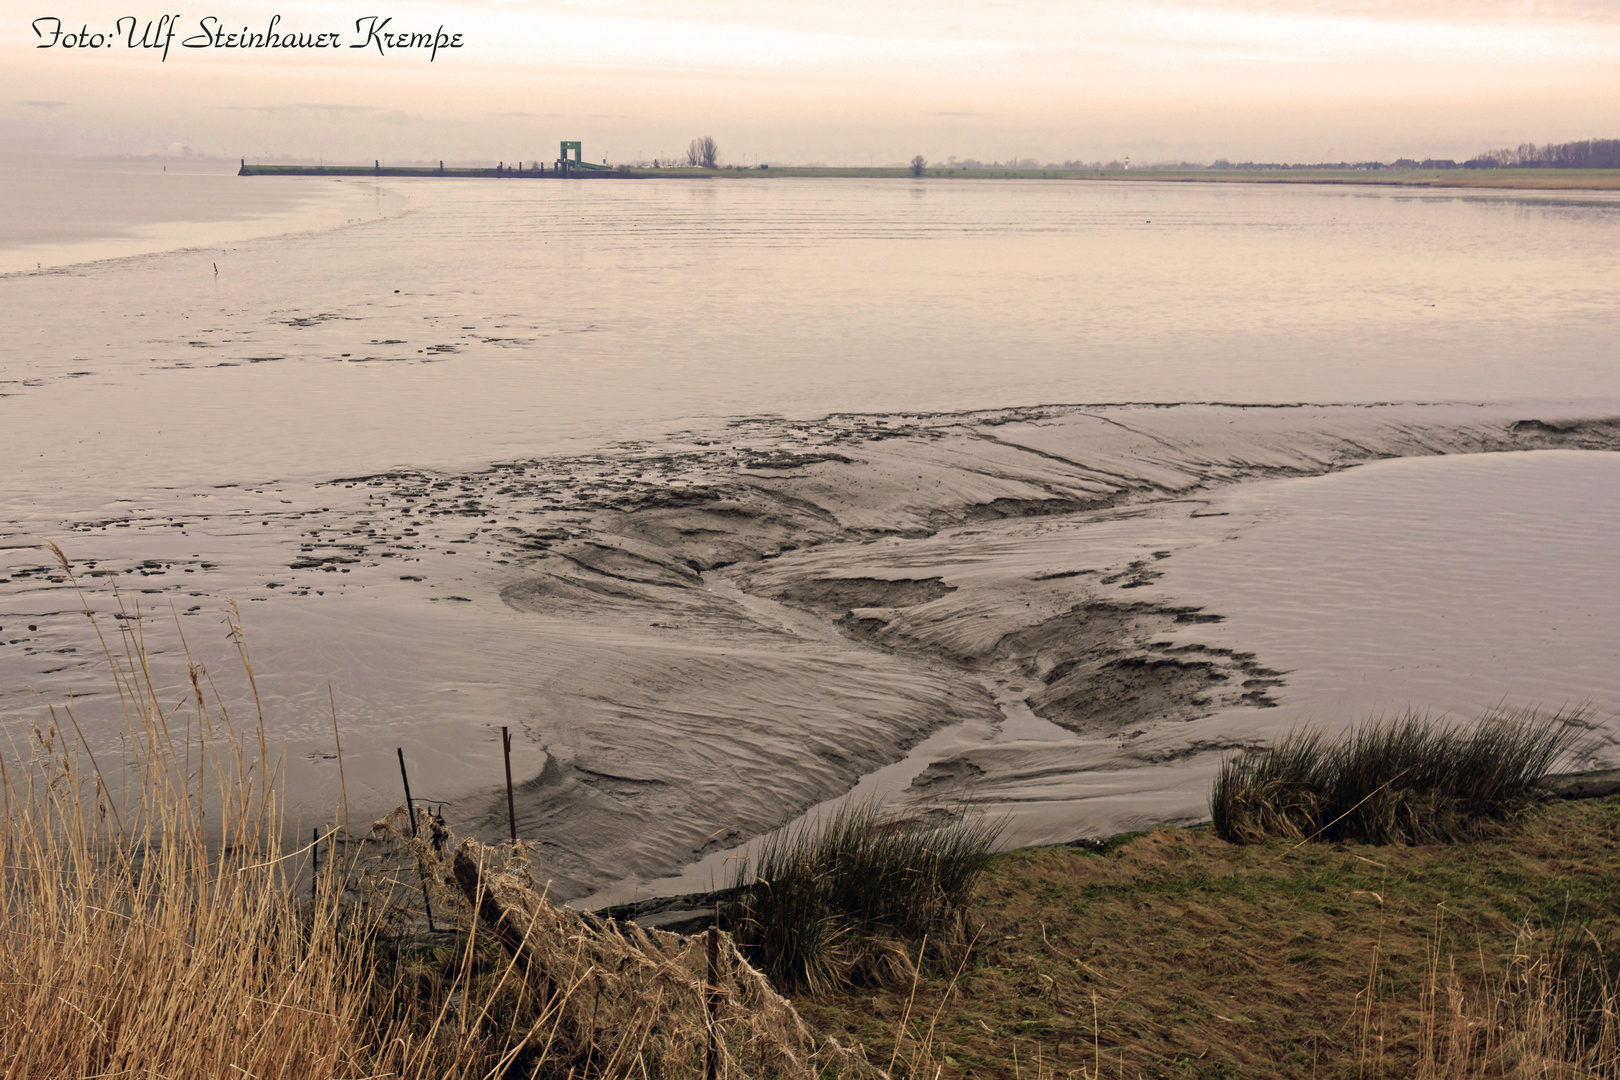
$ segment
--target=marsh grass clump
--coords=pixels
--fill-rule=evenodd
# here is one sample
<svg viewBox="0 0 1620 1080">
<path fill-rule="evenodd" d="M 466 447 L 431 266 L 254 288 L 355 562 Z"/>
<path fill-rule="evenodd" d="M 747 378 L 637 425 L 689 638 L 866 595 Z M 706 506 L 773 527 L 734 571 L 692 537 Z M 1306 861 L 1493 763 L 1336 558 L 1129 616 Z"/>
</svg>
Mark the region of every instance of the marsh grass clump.
<svg viewBox="0 0 1620 1080">
<path fill-rule="evenodd" d="M 965 956 L 971 945 L 967 911 L 975 883 L 991 859 L 1002 831 L 1001 824 L 981 818 L 924 821 L 887 819 L 872 802 L 846 804 L 828 819 L 767 838 L 753 862 L 740 864 L 734 884 L 738 888 L 725 915 L 739 944 L 778 984 L 815 990 L 851 983 L 891 984 L 909 979 L 926 952 L 949 964 Z"/>
<path fill-rule="evenodd" d="M 1300 840 L 1351 841 L 1378 844 L 1444 842 L 1477 838 L 1519 817 L 1538 797 L 1537 784 L 1559 760 L 1574 750 L 1586 728 L 1580 709 L 1543 716 L 1535 710 L 1496 710 L 1471 725 L 1442 722 L 1416 712 L 1363 724 L 1333 742 L 1312 731 L 1293 731 L 1271 748 L 1227 760 L 1221 767 L 1210 799 L 1214 832 L 1228 842 L 1245 843 L 1272 837 Z"/>
</svg>

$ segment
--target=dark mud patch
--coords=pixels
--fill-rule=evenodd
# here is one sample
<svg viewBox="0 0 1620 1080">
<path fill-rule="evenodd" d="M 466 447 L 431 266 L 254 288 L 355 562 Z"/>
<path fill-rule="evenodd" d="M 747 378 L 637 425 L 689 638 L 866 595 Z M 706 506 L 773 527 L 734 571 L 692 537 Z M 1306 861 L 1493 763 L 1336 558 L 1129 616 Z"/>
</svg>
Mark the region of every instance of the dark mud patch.
<svg viewBox="0 0 1620 1080">
<path fill-rule="evenodd" d="M 500 597 L 505 604 L 517 611 L 547 613 L 578 606 L 598 607 L 604 600 L 642 604 L 656 604 L 657 600 L 646 590 L 635 587 L 629 583 L 605 577 L 592 580 L 563 574 L 546 574 L 510 584 L 500 589 Z"/>
<path fill-rule="evenodd" d="M 1063 669 L 1060 677 L 1028 699 L 1033 712 L 1072 730 L 1122 729 L 1150 716 L 1158 720 L 1190 720 L 1213 711 L 1215 694 L 1231 677 L 1210 661 L 1187 661 L 1169 657 L 1140 655 L 1101 659 L 1077 660 Z"/>
<path fill-rule="evenodd" d="M 1552 775 L 1544 778 L 1536 784 L 1551 798 L 1570 799 L 1584 799 L 1607 798 L 1620 793 L 1620 770 L 1603 770 L 1594 772 Z"/>
<path fill-rule="evenodd" d="M 722 494 L 711 491 L 673 491 L 649 500 L 631 515 L 618 532 L 654 545 L 689 567 L 702 571 L 763 559 L 836 536 L 839 532 L 836 521 L 825 510 L 789 496 L 757 491 Z"/>
<path fill-rule="evenodd" d="M 1620 419 L 1613 418 L 1560 420 L 1550 421 L 1532 418 L 1517 420 L 1508 427 L 1511 434 L 1524 440 L 1528 447 L 1562 447 L 1584 449 L 1611 449 L 1620 434 Z"/>
<path fill-rule="evenodd" d="M 1262 708 L 1277 705 L 1270 691 L 1284 683 L 1281 673 L 1260 666 L 1252 654 L 1199 644 L 1180 645 L 1156 637 L 1177 624 L 1214 622 L 1220 619 L 1197 608 L 1098 601 L 1082 604 L 1064 614 L 1005 636 L 996 645 L 993 657 L 1013 664 L 1021 675 L 1040 681 L 1040 688 L 1027 699 L 1035 714 L 1074 731 L 1120 730 L 1147 717 L 1159 720 L 1192 720 L 1235 705 Z"/>
<path fill-rule="evenodd" d="M 644 585 L 684 588 L 698 584 L 699 578 L 695 571 L 661 552 L 638 545 L 633 549 L 621 542 L 613 543 L 590 540 L 565 542 L 552 549 L 556 554 L 585 569 L 609 577 Z"/>
<path fill-rule="evenodd" d="M 951 510 L 937 513 L 931 523 L 938 528 L 956 524 L 967 524 L 1067 514 L 1102 508 L 1112 505 L 1115 499 L 1109 495 L 1092 499 L 1078 499 L 1063 497 L 1042 499 L 999 498 L 966 507 L 960 510 Z"/>
<path fill-rule="evenodd" d="M 921 605 L 955 592 L 957 588 L 946 584 L 938 577 L 923 579 L 884 579 L 869 577 L 811 579 L 797 581 L 765 594 L 776 601 L 832 617 L 847 616 L 858 608 L 903 608 Z"/>
<path fill-rule="evenodd" d="M 784 450 L 778 450 L 765 453 L 754 453 L 743 459 L 742 465 L 745 469 L 768 470 L 792 470 L 827 462 L 843 464 L 852 464 L 852 459 L 842 454 L 826 452 L 808 453 L 797 453 Z"/>
<path fill-rule="evenodd" d="M 1122 643 L 1150 640 L 1184 617 L 1197 617 L 1203 613 L 1200 608 L 1163 606 L 1144 602 L 1128 604 L 1095 601 L 1081 604 L 1063 614 L 1006 635 L 997 642 L 989 659 L 1012 659 L 1025 676 L 1033 677 L 1048 685 L 1062 677 L 1062 669 L 1083 657 L 1104 655 L 1119 649 Z"/>
<path fill-rule="evenodd" d="M 325 322 L 337 320 L 348 321 L 360 321 L 358 317 L 343 316 L 336 313 L 325 312 L 314 315 L 295 317 L 291 319 L 279 320 L 283 325 L 294 328 L 305 328 L 318 325 Z"/>
<path fill-rule="evenodd" d="M 1118 585 L 1124 589 L 1143 587 L 1162 577 L 1164 573 L 1149 568 L 1150 564 L 1145 560 L 1134 560 L 1124 570 L 1098 579 L 1102 585 Z"/>
<path fill-rule="evenodd" d="M 965 758 L 958 756 L 930 763 L 910 784 L 911 791 L 928 792 L 968 784 L 985 775 L 985 769 Z"/>
</svg>

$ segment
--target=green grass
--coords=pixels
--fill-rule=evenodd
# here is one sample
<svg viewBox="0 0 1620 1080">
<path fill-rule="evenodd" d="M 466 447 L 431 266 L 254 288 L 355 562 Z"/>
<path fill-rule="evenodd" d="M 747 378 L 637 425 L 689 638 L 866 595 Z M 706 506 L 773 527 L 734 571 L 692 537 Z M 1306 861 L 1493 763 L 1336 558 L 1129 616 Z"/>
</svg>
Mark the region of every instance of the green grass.
<svg viewBox="0 0 1620 1080">
<path fill-rule="evenodd" d="M 969 899 L 1001 833 L 1001 825 L 980 818 L 932 822 L 887 820 L 873 803 L 846 804 L 829 819 L 767 839 L 754 862 L 741 864 L 734 883 L 739 889 L 724 915 L 739 944 L 780 986 L 813 989 L 852 983 L 893 983 L 910 977 L 924 952 L 946 961 L 963 956 L 972 943 L 966 916 Z"/>
<path fill-rule="evenodd" d="M 1420 843 L 1476 838 L 1519 816 L 1538 798 L 1537 783 L 1575 746 L 1585 729 L 1580 712 L 1542 716 L 1533 711 L 1493 711 L 1471 726 L 1439 722 L 1417 712 L 1363 724 L 1331 743 L 1318 732 L 1295 730 L 1270 749 L 1226 760 L 1217 777 L 1210 800 L 1215 835 L 1235 844 L 1276 837 L 1299 840 Z"/>
<path fill-rule="evenodd" d="M 927 1039 L 942 1080 L 1021 1080 L 1239 1076 L 1259 1080 L 1517 1076 L 1620 1077 L 1620 1058 L 1614 1054 L 1616 980 L 1601 964 L 1620 954 L 1620 804 L 1620 799 L 1539 803 L 1514 829 L 1471 842 L 1412 846 L 1309 844 L 1280 839 L 1231 846 L 1208 829 L 1157 830 L 1098 854 L 1079 848 L 1028 849 L 995 856 L 981 878 L 969 913 L 979 934 L 973 956 L 960 971 L 923 971 L 916 986 L 840 988 L 795 1002 L 803 1015 L 827 1033 L 863 1043 L 875 1061 L 912 1059 Z M 930 1068 L 897 1070 L 895 1075 L 936 1077 Z"/>
</svg>

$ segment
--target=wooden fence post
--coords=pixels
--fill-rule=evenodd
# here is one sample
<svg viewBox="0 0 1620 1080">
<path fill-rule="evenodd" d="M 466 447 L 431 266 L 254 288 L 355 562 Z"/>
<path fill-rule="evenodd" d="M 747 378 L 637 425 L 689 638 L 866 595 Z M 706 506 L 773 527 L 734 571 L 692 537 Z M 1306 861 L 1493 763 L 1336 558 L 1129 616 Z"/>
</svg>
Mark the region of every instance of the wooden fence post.
<svg viewBox="0 0 1620 1080">
<path fill-rule="evenodd" d="M 502 726 L 502 736 L 509 817 L 509 825 L 511 841 L 515 844 L 517 840 L 513 786 L 511 767 L 511 738 L 508 727 Z"/>
<path fill-rule="evenodd" d="M 720 935 L 718 926 L 711 925 L 707 934 L 707 975 L 704 998 L 707 1033 L 707 1042 L 705 1064 L 705 1080 L 717 1080 L 718 1076 L 720 1052 L 717 1023 L 721 992 L 719 982 L 719 956 Z"/>
</svg>

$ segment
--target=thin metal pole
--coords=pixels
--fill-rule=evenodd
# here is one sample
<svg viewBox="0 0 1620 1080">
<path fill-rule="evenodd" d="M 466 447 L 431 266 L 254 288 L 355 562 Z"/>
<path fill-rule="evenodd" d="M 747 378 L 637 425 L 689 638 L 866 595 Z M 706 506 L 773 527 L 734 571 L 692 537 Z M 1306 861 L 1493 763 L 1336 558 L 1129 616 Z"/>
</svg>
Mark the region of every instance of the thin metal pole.
<svg viewBox="0 0 1620 1080">
<path fill-rule="evenodd" d="M 509 819 L 510 836 L 513 843 L 516 843 L 517 837 L 511 763 L 511 738 L 508 727 L 502 726 L 502 734 Z"/>
<path fill-rule="evenodd" d="M 407 801 L 407 809 L 413 840 L 417 835 L 417 825 L 414 813 L 414 805 L 410 791 L 408 777 L 402 748 L 396 748 Z M 419 858 L 419 870 L 422 881 L 424 905 L 430 931 L 436 931 L 428 888 L 427 873 Z"/>
<path fill-rule="evenodd" d="M 414 814 L 414 805 L 410 790 L 407 771 L 402 748 L 397 748 L 398 759 L 407 803 L 407 809 L 413 840 L 417 835 L 417 826 Z"/>
</svg>

